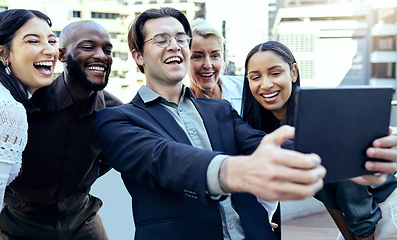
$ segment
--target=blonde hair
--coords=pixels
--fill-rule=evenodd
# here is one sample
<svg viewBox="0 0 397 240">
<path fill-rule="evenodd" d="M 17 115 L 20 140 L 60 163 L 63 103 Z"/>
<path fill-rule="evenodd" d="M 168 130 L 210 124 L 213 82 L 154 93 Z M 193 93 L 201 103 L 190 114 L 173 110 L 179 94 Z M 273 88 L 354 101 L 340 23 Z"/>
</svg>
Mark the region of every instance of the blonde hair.
<svg viewBox="0 0 397 240">
<path fill-rule="evenodd" d="M 196 34 L 205 38 L 207 38 L 210 36 L 214 36 L 218 38 L 222 46 L 223 46 L 224 42 L 224 39 L 218 30 L 208 23 L 208 21 L 202 18 L 197 18 L 191 22 L 191 27 L 193 35 Z"/>
</svg>

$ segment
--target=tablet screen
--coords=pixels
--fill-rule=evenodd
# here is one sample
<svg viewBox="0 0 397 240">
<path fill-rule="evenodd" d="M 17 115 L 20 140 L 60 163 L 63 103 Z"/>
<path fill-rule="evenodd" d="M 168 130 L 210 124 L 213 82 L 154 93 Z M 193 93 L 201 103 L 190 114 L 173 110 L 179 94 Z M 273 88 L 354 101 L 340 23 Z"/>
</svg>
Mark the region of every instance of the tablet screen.
<svg viewBox="0 0 397 240">
<path fill-rule="evenodd" d="M 326 169 L 327 169 L 327 174 L 323 182 L 332 182 L 358 176 L 370 173 L 365 169 L 364 164 L 368 159 L 366 155 L 366 149 L 372 145 L 372 141 L 379 137 L 388 136 L 393 88 L 359 87 L 341 87 L 339 88 L 299 88 L 297 93 L 295 115 L 295 124 L 296 130 L 294 144 L 294 149 L 301 152 L 308 153 L 313 152 L 319 154 Z"/>
</svg>

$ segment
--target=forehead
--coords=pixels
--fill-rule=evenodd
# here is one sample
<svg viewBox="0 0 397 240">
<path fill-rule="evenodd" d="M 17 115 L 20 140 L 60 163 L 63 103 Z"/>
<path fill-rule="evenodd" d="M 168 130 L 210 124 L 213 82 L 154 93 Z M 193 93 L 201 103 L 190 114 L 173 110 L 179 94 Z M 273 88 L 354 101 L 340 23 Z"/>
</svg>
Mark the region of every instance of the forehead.
<svg viewBox="0 0 397 240">
<path fill-rule="evenodd" d="M 18 35 L 23 38 L 23 37 L 27 35 L 27 34 L 42 35 L 47 37 L 49 35 L 53 35 L 53 33 L 50 27 L 47 22 L 39 18 L 35 17 L 30 19 L 22 26 L 22 27 L 17 30 L 16 35 L 17 36 Z"/>
<path fill-rule="evenodd" d="M 109 45 L 110 43 L 110 38 L 106 30 L 104 29 L 100 26 L 94 23 L 86 23 L 82 24 L 79 24 L 73 27 L 73 29 L 69 34 L 69 41 L 73 47 L 74 47 L 83 42 L 94 42 L 101 45 Z"/>
<path fill-rule="evenodd" d="M 171 35 L 173 35 L 180 32 L 185 32 L 183 26 L 176 18 L 172 17 L 163 17 L 165 18 L 161 18 L 151 19 L 145 22 L 144 28 L 146 35 L 151 37 L 156 34 L 163 33 L 167 33 Z"/>
<path fill-rule="evenodd" d="M 222 50 L 222 47 L 221 42 L 217 36 L 211 35 L 207 37 L 204 37 L 200 35 L 196 34 L 193 35 L 192 43 L 192 47 L 193 51 L 194 49 L 198 50 L 203 49 L 214 51 L 215 50 Z"/>
<path fill-rule="evenodd" d="M 276 65 L 283 66 L 288 65 L 283 59 L 282 57 L 270 50 L 265 50 L 267 51 L 261 51 L 254 54 L 252 56 L 249 61 L 248 68 L 256 66 L 262 66 L 265 68 L 271 67 Z"/>
</svg>

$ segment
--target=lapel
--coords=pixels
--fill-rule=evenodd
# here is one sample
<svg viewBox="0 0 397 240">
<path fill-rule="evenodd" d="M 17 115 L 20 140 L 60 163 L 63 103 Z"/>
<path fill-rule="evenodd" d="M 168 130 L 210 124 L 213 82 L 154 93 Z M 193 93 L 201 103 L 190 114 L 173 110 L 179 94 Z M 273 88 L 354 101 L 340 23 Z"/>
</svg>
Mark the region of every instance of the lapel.
<svg viewBox="0 0 397 240">
<path fill-rule="evenodd" d="M 157 123 L 160 126 L 177 142 L 184 143 L 190 145 L 192 145 L 183 130 L 174 119 L 160 104 L 152 103 L 145 104 L 138 93 L 134 98 L 131 102 L 133 105 L 147 112 Z"/>
<path fill-rule="evenodd" d="M 210 105 L 211 103 L 206 102 L 202 99 L 196 99 L 192 97 L 190 97 L 190 98 L 198 111 L 201 117 L 202 118 L 210 140 L 213 151 L 220 151 L 224 152 L 225 150 L 222 141 L 220 128 L 218 120 L 213 109 Z"/>
</svg>

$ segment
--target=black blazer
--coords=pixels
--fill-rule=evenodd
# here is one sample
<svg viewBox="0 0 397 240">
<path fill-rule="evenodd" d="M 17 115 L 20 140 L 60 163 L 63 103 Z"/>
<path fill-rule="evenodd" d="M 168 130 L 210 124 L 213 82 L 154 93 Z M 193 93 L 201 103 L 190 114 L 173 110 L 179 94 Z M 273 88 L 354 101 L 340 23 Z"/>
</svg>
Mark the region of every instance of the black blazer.
<svg viewBox="0 0 397 240">
<path fill-rule="evenodd" d="M 125 185 L 132 197 L 134 220 L 136 228 L 135 239 L 166 240 L 190 239 L 205 240 L 223 240 L 221 219 L 216 200 L 211 199 L 206 193 L 207 188 L 206 173 L 208 165 L 213 157 L 219 154 L 238 155 L 244 155 L 251 154 L 256 148 L 265 134 L 248 126 L 226 100 L 191 98 L 204 122 L 212 147 L 214 151 L 208 151 L 192 147 L 186 135 L 171 115 L 160 105 L 156 101 L 145 104 L 138 93 L 130 103 L 118 107 L 102 109 L 96 116 L 96 133 L 107 163 L 121 173 Z M 266 210 L 257 201 L 255 196 L 245 193 L 232 194 L 232 202 L 241 219 L 245 233 L 246 239 L 276 239 L 269 224 Z"/>
</svg>

